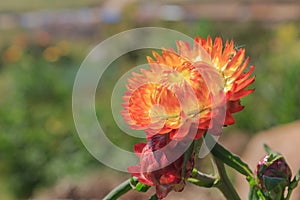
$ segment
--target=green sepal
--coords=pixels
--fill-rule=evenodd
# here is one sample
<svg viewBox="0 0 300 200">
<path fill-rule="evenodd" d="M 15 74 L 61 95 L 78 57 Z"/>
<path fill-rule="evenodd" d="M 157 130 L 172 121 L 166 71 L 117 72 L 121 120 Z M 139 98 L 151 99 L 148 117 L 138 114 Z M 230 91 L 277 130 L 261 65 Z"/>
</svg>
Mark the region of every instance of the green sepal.
<svg viewBox="0 0 300 200">
<path fill-rule="evenodd" d="M 268 161 L 266 161 L 270 164 L 271 164 L 275 161 L 281 158 L 283 158 L 282 154 L 279 153 L 272 150 L 268 145 L 264 144 L 264 148 L 267 153 L 269 157 L 268 156 Z M 267 163 L 266 165 L 268 165 Z"/>
<path fill-rule="evenodd" d="M 274 154 L 275 155 L 280 153 L 274 151 L 266 144 L 264 144 L 264 148 L 268 155 L 269 154 Z"/>
<path fill-rule="evenodd" d="M 264 185 L 265 185 L 267 191 L 269 191 L 274 190 L 274 189 L 279 187 L 279 189 L 280 187 L 283 191 L 286 186 L 287 182 L 288 181 L 284 178 L 274 177 L 263 176 Z"/>
</svg>

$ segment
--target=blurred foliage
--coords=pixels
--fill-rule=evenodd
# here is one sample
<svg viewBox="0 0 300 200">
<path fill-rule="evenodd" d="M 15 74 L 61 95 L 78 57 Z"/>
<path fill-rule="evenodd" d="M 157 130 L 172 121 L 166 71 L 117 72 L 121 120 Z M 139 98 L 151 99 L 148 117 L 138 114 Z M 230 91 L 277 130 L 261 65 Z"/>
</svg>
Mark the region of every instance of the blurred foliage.
<svg viewBox="0 0 300 200">
<path fill-rule="evenodd" d="M 2 60 L 1 64 L 0 85 L 1 94 L 0 104 L 0 127 L 1 131 L 0 138 L 0 165 L 1 181 L 7 182 L 11 190 L 16 197 L 29 197 L 32 193 L 34 188 L 40 187 L 51 183 L 67 174 L 78 173 L 96 163 L 83 148 L 74 128 L 71 109 L 71 96 L 72 86 L 78 62 L 78 58 L 74 58 L 70 51 L 70 43 L 67 41 L 60 41 L 55 44 L 47 33 L 42 33 L 33 39 L 24 34 L 19 34 L 14 37 L 11 42 L 4 44 L 1 50 Z"/>
<path fill-rule="evenodd" d="M 0 4 L 0 11 L 19 11 L 34 10 L 60 8 L 73 8 L 85 6 L 89 5 L 89 6 L 102 4 L 101 3 L 104 1 L 94 0 L 80 0 L 74 1 L 68 0 L 62 1 L 56 0 L 49 2 L 51 1 L 39 0 L 27 0 L 26 3 L 20 3 L 20 1 L 16 0 L 11 0 L 9 1 L 1 1 Z"/>
<path fill-rule="evenodd" d="M 269 36 L 269 37 L 265 42 L 261 41 L 266 48 L 256 57 L 252 56 L 251 61 L 256 67 L 255 73 L 257 77 L 254 86 L 257 90 L 244 101 L 246 107 L 244 112 L 237 114 L 238 120 L 236 127 L 248 130 L 252 132 L 257 131 L 281 124 L 291 122 L 300 118 L 300 59 L 299 55 L 300 49 L 300 33 L 299 24 L 295 23 L 289 23 L 276 26 Z M 250 48 L 250 52 L 258 50 L 254 45 L 254 49 Z M 256 33 L 255 38 L 258 37 Z"/>
<path fill-rule="evenodd" d="M 46 186 L 67 175 L 79 175 L 92 168 L 101 166 L 87 152 L 76 134 L 72 117 L 71 102 L 72 88 L 77 69 L 85 56 L 91 42 L 88 34 L 75 41 L 53 38 L 46 32 L 22 32 L 17 34 L 6 34 L 6 38 L 0 40 L 0 89 L 1 93 L 0 106 L 0 190 L 8 190 L 17 198 L 23 198 L 30 197 L 35 190 L 41 187 Z M 156 21 L 147 25 L 152 26 L 162 26 L 180 31 L 192 37 L 199 35 L 206 37 L 209 33 L 212 37 L 219 36 L 225 39 L 233 39 L 236 43 L 237 47 L 241 46 L 246 48 L 247 55 L 251 56 L 250 63 L 256 66 L 255 72 L 257 76 L 255 84 L 256 92 L 243 100 L 242 104 L 246 106 L 244 111 L 236 114 L 236 124 L 228 130 L 237 128 L 252 133 L 280 124 L 290 122 L 300 118 L 300 67 L 300 51 L 299 24 L 295 23 L 283 24 L 278 26 L 266 27 L 258 23 L 245 23 L 213 22 L 206 20 L 184 22 Z M 132 67 L 146 63 L 145 55 L 149 55 L 150 51 L 134 51 L 117 59 L 105 72 L 99 83 L 96 99 L 97 115 L 102 126 L 110 139 L 120 147 L 132 151 L 132 145 L 140 140 L 124 134 L 117 126 L 111 114 L 110 99 L 113 88 L 119 78 Z M 133 17 L 128 12 L 125 25 L 122 20 L 119 24 L 104 24 L 102 28 L 98 30 L 102 40 L 120 31 L 146 25 L 134 22 Z M 0 199 L 5 198 L 0 195 Z"/>
</svg>

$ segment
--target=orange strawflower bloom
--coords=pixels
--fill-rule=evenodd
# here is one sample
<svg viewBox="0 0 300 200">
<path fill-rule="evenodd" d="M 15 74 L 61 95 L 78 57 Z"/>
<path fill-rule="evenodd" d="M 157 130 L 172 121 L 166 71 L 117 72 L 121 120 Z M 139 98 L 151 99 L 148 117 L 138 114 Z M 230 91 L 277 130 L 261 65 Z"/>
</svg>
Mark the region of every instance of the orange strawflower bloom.
<svg viewBox="0 0 300 200">
<path fill-rule="evenodd" d="M 240 98 L 249 95 L 253 90 L 244 89 L 253 82 L 255 77 L 250 76 L 255 67 L 251 66 L 249 72 L 244 72 L 249 62 L 249 58 L 245 58 L 245 49 L 235 50 L 233 41 L 226 41 L 224 48 L 221 38 L 217 37 L 214 42 L 209 35 L 207 39 L 196 37 L 192 48 L 187 42 L 177 41 L 177 53 L 174 49 L 163 50 L 161 55 L 153 51 L 154 60 L 148 56 L 148 62 L 151 70 L 141 70 L 141 74 L 133 73 L 133 77 L 128 80 L 127 91 L 123 98 L 124 101 L 122 114 L 126 122 L 134 129 L 141 129 L 146 131 L 150 135 L 171 133 L 170 138 L 178 140 L 188 135 L 191 129 L 196 130 L 196 135 L 191 136 L 194 138 L 199 138 L 209 129 L 216 134 L 220 134 L 222 126 L 230 125 L 234 123 L 233 113 L 241 111 L 244 107 L 240 105 Z"/>
</svg>

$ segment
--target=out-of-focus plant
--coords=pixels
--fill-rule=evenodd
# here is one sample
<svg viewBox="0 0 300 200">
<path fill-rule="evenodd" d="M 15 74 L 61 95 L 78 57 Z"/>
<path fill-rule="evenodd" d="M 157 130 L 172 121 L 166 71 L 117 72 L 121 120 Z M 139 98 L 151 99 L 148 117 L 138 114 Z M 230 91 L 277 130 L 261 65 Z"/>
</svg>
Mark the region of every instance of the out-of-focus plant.
<svg viewBox="0 0 300 200">
<path fill-rule="evenodd" d="M 245 100 L 246 103 L 255 104 L 254 108 L 249 109 L 245 109 L 245 115 L 238 115 L 237 117 L 240 123 L 236 125 L 239 128 L 254 132 L 274 126 L 294 121 L 300 119 L 300 95 L 299 97 L 300 89 L 300 69 L 299 71 L 300 61 L 299 53 L 300 49 L 300 39 L 299 35 L 300 31 L 299 26 L 295 23 L 290 23 L 288 24 L 283 24 L 275 27 L 273 32 L 269 31 L 268 36 L 267 43 L 263 43 L 265 52 L 261 54 L 259 60 L 255 64 L 260 66 L 255 71 L 261 75 L 257 78 L 254 84 L 256 88 L 256 95 L 251 96 Z M 255 45 L 253 45 L 252 51 L 255 51 Z"/>
<path fill-rule="evenodd" d="M 0 109 L 0 175 L 2 180 L 8 184 L 12 193 L 18 198 L 25 198 L 30 197 L 35 189 L 52 183 L 59 178 L 68 174 L 80 173 L 83 169 L 87 169 L 88 164 L 94 163 L 89 154 L 82 150 L 82 146 L 78 138 L 74 133 L 73 122 L 71 112 L 71 91 L 73 79 L 76 68 L 74 67 L 79 59 L 70 54 L 71 47 L 69 42 L 65 41 L 54 42 L 48 33 L 43 32 L 31 37 L 25 34 L 19 34 L 12 40 L 2 45 L 1 54 L 1 62 L 0 85 L 1 90 Z"/>
</svg>

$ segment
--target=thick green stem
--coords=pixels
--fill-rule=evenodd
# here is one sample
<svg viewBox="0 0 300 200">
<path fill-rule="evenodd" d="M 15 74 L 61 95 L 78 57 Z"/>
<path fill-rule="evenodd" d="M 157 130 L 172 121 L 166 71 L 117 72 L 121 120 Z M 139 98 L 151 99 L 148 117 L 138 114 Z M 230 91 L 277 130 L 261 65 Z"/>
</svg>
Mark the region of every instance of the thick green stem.
<svg viewBox="0 0 300 200">
<path fill-rule="evenodd" d="M 132 189 L 132 184 L 137 184 L 138 182 L 136 178 L 132 179 L 129 179 L 125 181 L 115 188 L 108 194 L 102 199 L 104 200 L 117 200 L 118 198 Z"/>
<path fill-rule="evenodd" d="M 216 187 L 221 191 L 226 198 L 226 199 L 231 200 L 240 200 L 240 198 L 238 194 L 232 184 L 227 175 L 225 167 L 223 162 L 217 158 L 214 157 L 214 160 L 217 167 L 220 179 L 219 180 L 215 186 Z"/>
</svg>

